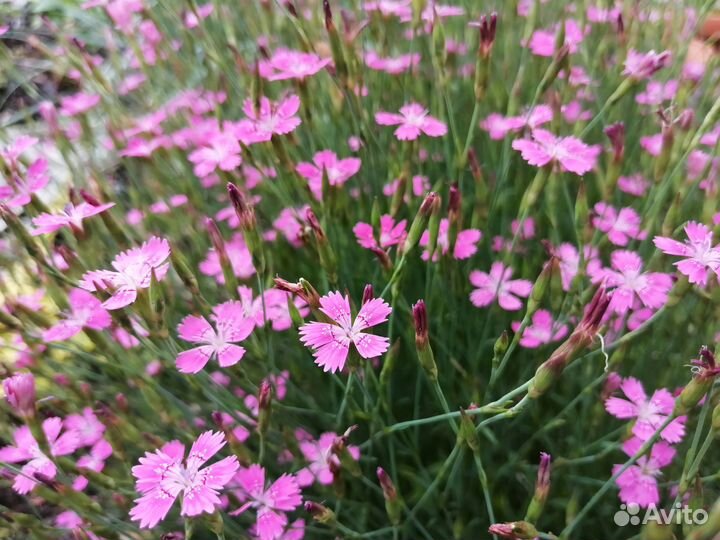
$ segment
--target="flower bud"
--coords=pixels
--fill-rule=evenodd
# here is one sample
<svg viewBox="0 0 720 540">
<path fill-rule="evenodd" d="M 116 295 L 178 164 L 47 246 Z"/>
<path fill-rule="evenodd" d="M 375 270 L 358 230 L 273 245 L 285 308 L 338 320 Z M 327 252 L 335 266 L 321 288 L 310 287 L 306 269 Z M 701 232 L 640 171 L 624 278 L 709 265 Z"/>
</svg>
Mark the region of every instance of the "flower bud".
<svg viewBox="0 0 720 540">
<path fill-rule="evenodd" d="M 428 376 L 432 380 L 437 380 L 438 373 L 432 349 L 429 343 L 429 332 L 426 306 L 424 300 L 418 300 L 418 302 L 412 306 L 412 310 L 415 329 L 415 339 L 416 349 L 420 363 Z"/>
<path fill-rule="evenodd" d="M 613 162 L 618 163 L 622 162 L 624 156 L 625 146 L 625 127 L 623 122 L 618 122 L 606 127 L 604 130 L 605 135 L 607 136 L 611 143 L 613 151 Z"/>
<path fill-rule="evenodd" d="M 332 510 L 322 504 L 311 501 L 305 501 L 304 506 L 305 510 L 312 516 L 314 520 L 324 524 L 328 524 L 335 521 L 335 515 Z"/>
<path fill-rule="evenodd" d="M 214 249 L 217 254 L 222 271 L 226 287 L 232 294 L 236 294 L 238 285 L 236 276 L 225 247 L 225 242 L 217 225 L 212 218 L 206 217 L 204 221 L 205 227 Z"/>
<path fill-rule="evenodd" d="M 538 470 L 534 494 L 526 513 L 525 521 L 536 522 L 541 515 L 550 490 L 550 479 L 551 457 L 548 453 L 541 452 L 540 457 L 540 464 Z"/>
<path fill-rule="evenodd" d="M 438 194 L 434 192 L 430 192 L 426 196 L 421 205 L 411 225 L 402 250 L 404 254 L 408 254 L 417 244 L 427 225 L 429 219 L 433 212 L 438 213 L 440 205 L 440 198 Z"/>
<path fill-rule="evenodd" d="M 398 495 L 396 487 L 387 473 L 381 466 L 376 469 L 377 476 L 384 495 L 386 512 L 390 521 L 394 526 L 400 523 L 402 511 L 402 505 Z"/>
<path fill-rule="evenodd" d="M 370 284 L 366 284 L 364 288 L 362 298 L 361 305 L 365 305 L 368 302 L 374 299 L 374 290 L 372 285 Z"/>
<path fill-rule="evenodd" d="M 6 399 L 9 404 L 21 417 L 26 418 L 34 416 L 36 399 L 35 382 L 34 376 L 30 373 L 19 373 L 3 380 L 3 387 Z"/>
<path fill-rule="evenodd" d="M 525 521 L 517 521 L 519 522 L 502 523 L 494 524 L 489 527 L 488 531 L 492 534 L 500 536 L 504 538 L 525 540 L 533 539 L 538 536 L 538 532 L 534 525 Z"/>
<path fill-rule="evenodd" d="M 464 409 L 460 410 L 461 415 L 460 428 L 459 426 L 458 438 L 470 448 L 474 453 L 478 453 L 480 450 L 480 441 L 476 429 L 476 427 L 471 417 L 467 415 Z"/>
<path fill-rule="evenodd" d="M 709 391 L 713 384 L 715 379 L 720 373 L 720 366 L 717 365 L 714 354 L 705 346 L 700 349 L 699 356 L 701 358 L 692 361 L 694 373 L 693 377 L 676 399 L 674 413 L 677 416 L 684 415 L 691 411 Z"/>
<path fill-rule="evenodd" d="M 550 261 L 546 262 L 541 272 L 533 286 L 527 305 L 526 317 L 530 316 L 538 310 L 553 275 L 559 274 L 559 260 L 555 255 L 551 255 Z"/>
<path fill-rule="evenodd" d="M 258 398 L 258 422 L 257 429 L 260 434 L 266 433 L 270 422 L 272 399 L 272 387 L 268 380 L 263 380 L 260 386 Z"/>
</svg>

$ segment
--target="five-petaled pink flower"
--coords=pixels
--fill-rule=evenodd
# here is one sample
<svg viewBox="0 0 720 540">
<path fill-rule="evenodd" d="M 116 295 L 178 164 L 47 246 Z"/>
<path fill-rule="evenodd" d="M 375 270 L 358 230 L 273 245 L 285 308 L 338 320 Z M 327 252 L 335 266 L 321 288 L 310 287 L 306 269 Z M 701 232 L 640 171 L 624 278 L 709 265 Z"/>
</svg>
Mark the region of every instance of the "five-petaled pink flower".
<svg viewBox="0 0 720 540">
<path fill-rule="evenodd" d="M 661 469 L 671 463 L 677 451 L 663 440 L 654 444 L 649 453 L 639 458 L 636 463 L 623 472 L 615 481 L 620 489 L 619 496 L 622 501 L 627 504 L 636 504 L 641 507 L 646 507 L 657 504 L 660 500 L 657 479 L 661 474 Z M 633 457 L 644 443 L 636 438 L 631 438 L 623 444 L 622 448 L 625 454 Z M 613 474 L 621 469 L 622 465 L 614 465 Z"/>
<path fill-rule="evenodd" d="M 331 150 L 323 150 L 315 154 L 313 158 L 313 163 L 303 162 L 299 163 L 296 167 L 296 171 L 303 177 L 307 179 L 310 189 L 317 200 L 321 200 L 323 195 L 322 191 L 323 175 L 327 176 L 329 186 L 339 186 L 343 184 L 358 172 L 361 166 L 361 159 L 352 157 L 343 159 L 338 159 L 337 155 Z"/>
<path fill-rule="evenodd" d="M 332 452 L 332 448 L 339 435 L 333 432 L 328 432 L 321 434 L 318 440 L 313 440 L 311 436 L 302 430 L 297 430 L 296 435 L 298 442 L 298 446 L 305 459 L 309 462 L 308 466 L 297 472 L 297 482 L 302 487 L 310 486 L 316 481 L 323 485 L 331 485 L 334 480 L 333 467 L 339 468 L 341 464 L 339 457 Z M 351 457 L 357 461 L 360 457 L 360 447 L 348 444 L 347 449 Z"/>
<path fill-rule="evenodd" d="M 231 171 L 239 167 L 242 162 L 240 145 L 234 135 L 227 132 L 217 132 L 202 146 L 189 154 L 188 158 L 194 165 L 194 172 L 198 177 L 203 178 L 211 174 L 217 169 L 224 171 Z"/>
<path fill-rule="evenodd" d="M 458 231 L 453 252 L 453 257 L 458 260 L 467 259 L 476 253 L 477 249 L 477 244 L 483 236 L 480 230 L 473 229 Z M 443 218 L 440 222 L 439 226 L 436 250 L 432 258 L 434 262 L 438 260 L 440 253 L 445 256 L 449 250 L 449 219 Z M 430 234 L 427 229 L 422 235 L 420 241 L 420 246 L 425 247 L 429 244 Z M 424 261 L 430 259 L 430 256 L 426 248 L 421 257 Z"/>
<path fill-rule="evenodd" d="M 542 167 L 552 162 L 558 163 L 563 171 L 569 171 L 581 176 L 595 168 L 598 149 L 587 145 L 577 138 L 572 136 L 564 137 L 558 137 L 543 129 L 534 129 L 532 133 L 532 139 L 518 139 L 512 142 L 512 148 L 521 152 L 523 159 L 533 166 Z"/>
<path fill-rule="evenodd" d="M 330 323 L 320 322 L 311 322 L 304 325 L 299 329 L 302 343 L 314 349 L 315 363 L 323 368 L 323 371 L 334 373 L 344 367 L 352 343 L 362 358 L 368 359 L 377 357 L 386 352 L 389 346 L 387 337 L 381 337 L 362 331 L 386 321 L 392 309 L 382 298 L 374 298 L 364 303 L 353 322 L 352 320 L 349 299 L 338 292 L 332 292 L 320 298 L 321 311 L 334 322 Z"/>
<path fill-rule="evenodd" d="M 0 449 L 0 461 L 8 463 L 19 463 L 26 462 L 14 478 L 13 489 L 18 493 L 27 495 L 37 484 L 34 475 L 38 473 L 52 479 L 57 475 L 56 465 L 40 448 L 38 443 L 27 426 L 21 426 L 15 430 L 13 435 L 14 445 L 7 446 Z M 63 424 L 62 418 L 52 417 L 43 421 L 42 428 L 49 445 L 51 456 L 58 457 L 73 453 L 78 448 L 78 441 L 76 433 L 67 430 L 61 435 Z"/>
<path fill-rule="evenodd" d="M 185 446 L 178 441 L 171 441 L 155 452 L 147 452 L 132 469 L 132 473 L 136 480 L 136 488 L 141 494 L 130 511 L 131 520 L 139 521 L 142 528 L 151 528 L 164 519 L 177 497 L 182 495 L 181 515 L 190 517 L 213 512 L 221 503 L 218 493 L 228 483 L 239 468 L 239 464 L 235 456 L 230 456 L 204 468 L 202 466 L 226 444 L 225 437 L 221 432 L 208 431 L 201 434 L 193 444 L 184 463 Z"/>
<path fill-rule="evenodd" d="M 248 118 L 249 124 L 242 122 L 238 124 L 237 134 L 240 141 L 247 137 L 249 142 L 268 141 L 275 135 L 285 135 L 295 130 L 301 123 L 301 118 L 297 116 L 300 106 L 300 98 L 296 95 L 291 95 L 274 104 L 266 97 L 261 97 L 260 106 L 256 109 L 253 100 L 249 99 L 245 100 L 243 110 Z M 246 132 L 247 128 L 251 131 Z"/>
<path fill-rule="evenodd" d="M 72 414 L 67 417 L 64 422 L 65 427 L 77 435 L 79 447 L 90 446 L 94 445 L 97 441 L 101 439 L 105 431 L 105 426 L 97 417 L 91 407 L 85 407 L 81 414 Z"/>
<path fill-rule="evenodd" d="M 237 515 L 251 508 L 255 509 L 257 517 L 255 525 L 252 532 L 261 540 L 276 540 L 280 539 L 288 523 L 288 519 L 286 513 L 295 510 L 302 502 L 300 487 L 294 476 L 287 474 L 281 476 L 271 484 L 267 486 L 265 469 L 259 465 L 254 464 L 249 467 L 240 469 L 234 477 L 234 481 L 239 486 L 234 492 L 244 504 L 230 515 Z"/>
<path fill-rule="evenodd" d="M 331 58 L 324 59 L 313 53 L 309 53 L 281 48 L 276 50 L 268 61 L 261 61 L 261 72 L 265 78 L 271 81 L 294 79 L 298 79 L 302 80 L 319 72 L 331 63 Z"/>
<path fill-rule="evenodd" d="M 392 75 L 398 75 L 408 70 L 411 66 L 415 66 L 419 64 L 421 57 L 419 53 L 401 55 L 397 57 L 383 57 L 379 55 L 374 51 L 368 51 L 365 55 L 365 64 L 371 69 L 385 72 Z"/>
<path fill-rule="evenodd" d="M 362 222 L 358 222 L 353 228 L 358 244 L 364 248 L 369 249 L 379 248 L 384 249 L 399 244 L 405 240 L 407 223 L 404 219 L 396 223 L 394 219 L 391 215 L 387 214 L 380 217 L 380 229 L 378 238 L 375 237 L 372 225 Z"/>
<path fill-rule="evenodd" d="M 82 221 L 86 218 L 96 215 L 114 206 L 116 203 L 109 203 L 96 206 L 83 202 L 76 206 L 70 203 L 58 214 L 52 214 L 44 213 L 40 214 L 32 220 L 35 229 L 31 230 L 31 234 L 35 236 L 54 232 L 65 226 L 70 226 L 73 231 L 79 232 L 83 231 Z"/>
<path fill-rule="evenodd" d="M 601 231 L 607 233 L 608 239 L 612 244 L 623 247 L 627 245 L 630 239 L 642 239 L 645 235 L 640 229 L 641 219 L 639 214 L 633 209 L 629 207 L 622 208 L 618 211 L 615 207 L 604 202 L 597 202 L 594 207 L 594 214 L 592 218 L 592 225 Z"/>
<path fill-rule="evenodd" d="M 640 381 L 630 376 L 622 380 L 620 388 L 627 399 L 616 397 L 609 397 L 605 402 L 605 407 L 608 413 L 620 419 L 636 419 L 632 429 L 634 435 L 643 441 L 647 441 L 665 421 L 672 412 L 675 404 L 675 399 L 669 391 L 665 389 L 656 390 L 649 400 Z M 681 441 L 685 432 L 685 423 L 686 417 L 681 416 L 670 423 L 661 434 L 661 438 L 670 443 L 677 443 Z"/>
<path fill-rule="evenodd" d="M 671 255 L 685 257 L 685 259 L 674 263 L 680 273 L 688 277 L 689 282 L 698 284 L 704 287 L 707 283 L 709 269 L 720 277 L 720 244 L 712 246 L 712 231 L 706 225 L 691 221 L 684 226 L 687 239 L 683 244 L 671 238 L 658 236 L 653 239 L 656 247 L 666 254 Z"/>
<path fill-rule="evenodd" d="M 533 314 L 530 325 L 525 328 L 519 343 L 522 347 L 529 348 L 536 348 L 549 343 L 560 340 L 568 334 L 568 329 L 567 325 L 561 325 L 554 321 L 551 312 L 541 309 Z M 513 331 L 517 332 L 522 324 L 518 321 L 511 324 Z"/>
<path fill-rule="evenodd" d="M 23 177 L 16 176 L 12 181 L 12 185 L 6 185 L 0 186 L 0 202 L 12 208 L 16 208 L 24 206 L 30 203 L 32 196 L 43 189 L 48 183 L 50 179 L 48 172 L 48 161 L 42 158 L 37 158 L 27 169 Z"/>
<path fill-rule="evenodd" d="M 447 132 L 447 128 L 446 124 L 428 114 L 428 110 L 418 103 L 409 103 L 400 108 L 400 114 L 384 112 L 377 112 L 375 115 L 376 122 L 380 125 L 400 125 L 395 131 L 395 136 L 400 140 L 415 140 L 423 133 L 431 137 L 443 137 Z"/>
<path fill-rule="evenodd" d="M 178 334 L 184 341 L 201 344 L 192 349 L 179 353 L 176 360 L 176 366 L 181 373 L 198 373 L 213 356 L 217 357 L 218 362 L 221 367 L 229 367 L 240 361 L 246 352 L 245 348 L 236 344 L 249 336 L 255 326 L 255 320 L 245 316 L 243 305 L 237 301 L 228 301 L 214 307 L 211 318 L 215 323 L 215 328 L 202 316 L 188 315 L 178 326 Z"/>
<path fill-rule="evenodd" d="M 79 92 L 73 95 L 67 96 L 61 99 L 60 114 L 64 116 L 75 116 L 83 113 L 95 107 L 100 101 L 100 96 L 96 94 L 92 94 L 81 92 Z"/>
<path fill-rule="evenodd" d="M 653 50 L 646 53 L 642 53 L 632 49 L 628 53 L 625 62 L 625 67 L 623 74 L 635 80 L 640 80 L 649 78 L 661 69 L 669 65 L 671 61 L 671 55 L 670 51 L 665 51 L 658 53 Z"/>
<path fill-rule="evenodd" d="M 496 261 L 492 265 L 489 273 L 476 270 L 470 273 L 469 277 L 471 284 L 477 287 L 470 295 L 471 302 L 477 307 L 487 307 L 497 298 L 499 304 L 505 311 L 518 311 L 522 306 L 522 302 L 518 297 L 525 298 L 529 296 L 533 286 L 530 281 L 523 279 L 511 279 L 513 271 L 511 267 L 505 267 L 502 262 Z"/>
<path fill-rule="evenodd" d="M 611 299 L 608 310 L 621 314 L 625 314 L 632 308 L 636 296 L 646 308 L 658 309 L 663 306 L 667 300 L 668 294 L 674 282 L 669 274 L 655 272 L 642 273 L 643 263 L 641 258 L 636 252 L 625 250 L 616 250 L 611 255 L 611 268 L 602 269 L 593 277 L 595 281 L 604 279 L 607 287 L 616 287 L 611 293 Z"/>
<path fill-rule="evenodd" d="M 151 283 L 153 272 L 157 280 L 163 280 L 169 268 L 167 260 L 170 255 L 170 246 L 167 240 L 153 236 L 139 247 L 127 250 L 117 255 L 111 264 L 115 270 L 98 270 L 86 272 L 79 283 L 80 287 L 91 292 L 95 292 L 99 290 L 108 291 L 112 296 L 101 305 L 106 309 L 111 310 L 119 309 L 135 302 L 139 290 L 149 288 Z"/>
<path fill-rule="evenodd" d="M 44 340 L 48 342 L 55 341 L 64 341 L 69 339 L 81 332 L 85 328 L 99 331 L 108 328 L 112 322 L 111 316 L 104 308 L 101 301 L 85 290 L 76 288 L 68 293 L 68 301 L 70 310 L 59 323 L 44 331 L 42 335 Z"/>
</svg>

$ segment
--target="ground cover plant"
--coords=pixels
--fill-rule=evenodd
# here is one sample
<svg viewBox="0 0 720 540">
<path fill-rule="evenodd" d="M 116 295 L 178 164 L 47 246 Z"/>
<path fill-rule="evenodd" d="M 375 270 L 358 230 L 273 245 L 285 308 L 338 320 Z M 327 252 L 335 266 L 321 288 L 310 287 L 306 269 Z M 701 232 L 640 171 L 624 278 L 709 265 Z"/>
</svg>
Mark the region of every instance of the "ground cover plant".
<svg viewBox="0 0 720 540">
<path fill-rule="evenodd" d="M 709 540 L 720 536 L 718 357 L 720 282 L 719 198 L 720 72 L 710 46 L 692 42 L 715 2 L 415 0 L 88 0 L 1 6 L 0 218 L 1 372 L 5 397 L 0 428 L 0 538 L 223 539 L 373 538 L 442 540 L 487 538 Z"/>
</svg>

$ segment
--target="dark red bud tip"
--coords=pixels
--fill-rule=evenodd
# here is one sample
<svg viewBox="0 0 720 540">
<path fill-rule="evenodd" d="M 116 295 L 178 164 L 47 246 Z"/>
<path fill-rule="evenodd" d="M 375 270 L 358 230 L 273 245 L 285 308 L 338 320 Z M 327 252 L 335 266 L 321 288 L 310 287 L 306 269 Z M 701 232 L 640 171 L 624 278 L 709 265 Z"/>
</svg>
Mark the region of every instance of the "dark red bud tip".
<svg viewBox="0 0 720 540">
<path fill-rule="evenodd" d="M 329 0 L 323 0 L 323 9 L 325 20 L 326 29 L 330 30 L 333 24 L 332 19 L 332 11 L 330 5 Z"/>
<path fill-rule="evenodd" d="M 461 203 L 461 196 L 459 188 L 457 183 L 454 183 L 449 190 L 448 211 L 451 213 L 458 213 L 460 209 Z"/>
<path fill-rule="evenodd" d="M 429 216 L 439 211 L 441 203 L 441 199 L 439 195 L 435 192 L 429 192 L 421 204 L 420 209 L 420 213 L 425 216 Z"/>
<path fill-rule="evenodd" d="M 416 345 L 420 348 L 424 347 L 428 341 L 429 332 L 427 316 L 427 311 L 425 302 L 422 299 L 412 306 L 412 311 L 415 328 L 416 340 Z"/>
<path fill-rule="evenodd" d="M 265 410 L 269 409 L 272 399 L 272 387 L 269 381 L 263 380 L 259 389 L 258 406 L 259 410 Z"/>
<path fill-rule="evenodd" d="M 363 305 L 370 301 L 374 299 L 374 289 L 372 285 L 371 284 L 367 284 L 364 288 L 363 292 L 362 301 L 362 305 Z"/>
</svg>

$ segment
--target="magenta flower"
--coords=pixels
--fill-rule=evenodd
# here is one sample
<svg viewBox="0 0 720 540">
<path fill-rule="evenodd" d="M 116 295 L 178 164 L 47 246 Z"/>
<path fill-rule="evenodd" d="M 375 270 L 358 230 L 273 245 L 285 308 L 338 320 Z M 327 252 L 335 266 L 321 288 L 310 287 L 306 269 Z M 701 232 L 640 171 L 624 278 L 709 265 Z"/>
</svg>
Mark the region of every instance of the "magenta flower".
<svg viewBox="0 0 720 540">
<path fill-rule="evenodd" d="M 506 117 L 497 113 L 493 113 L 480 123 L 480 127 L 488 131 L 491 139 L 496 140 L 503 139 L 509 132 L 518 132 L 526 128 L 535 129 L 542 125 L 551 121 L 553 117 L 553 112 L 550 106 L 544 105 L 537 105 L 525 114 L 517 116 Z"/>
<path fill-rule="evenodd" d="M 597 202 L 594 207 L 594 214 L 592 218 L 592 225 L 601 231 L 607 233 L 609 239 L 612 244 L 623 247 L 627 245 L 630 239 L 641 239 L 645 236 L 640 229 L 641 219 L 638 213 L 633 209 L 629 207 L 621 208 L 619 211 L 614 207 L 604 202 Z"/>
<path fill-rule="evenodd" d="M 105 426 L 97 417 L 90 406 L 83 409 L 82 414 L 72 414 L 65 418 L 64 425 L 66 429 L 76 434 L 78 442 L 78 447 L 91 446 L 101 439 L 105 431 Z"/>
<path fill-rule="evenodd" d="M 167 260 L 170 255 L 170 246 L 167 240 L 153 236 L 139 247 L 127 250 L 117 255 L 111 264 L 115 270 L 99 270 L 86 272 L 79 283 L 81 288 L 91 292 L 102 290 L 110 293 L 111 297 L 101 304 L 107 310 L 119 309 L 133 303 L 136 299 L 139 290 L 149 288 L 153 272 L 157 280 L 163 280 L 169 268 Z"/>
<path fill-rule="evenodd" d="M 379 298 L 374 298 L 363 304 L 354 321 L 352 321 L 349 299 L 338 292 L 332 292 L 320 298 L 321 310 L 333 323 L 311 322 L 304 325 L 299 329 L 301 343 L 314 349 L 315 363 L 323 368 L 324 372 L 335 372 L 343 369 L 352 343 L 361 357 L 368 359 L 377 357 L 386 352 L 389 346 L 388 338 L 374 335 L 362 331 L 386 321 L 392 309 L 386 302 Z"/>
<path fill-rule="evenodd" d="M 217 132 L 201 147 L 195 150 L 189 154 L 188 158 L 194 165 L 194 173 L 201 178 L 207 177 L 217 169 L 224 171 L 231 171 L 239 167 L 242 162 L 240 145 L 237 140 L 232 134 L 225 132 Z"/>
<path fill-rule="evenodd" d="M 225 243 L 225 248 L 232 270 L 236 277 L 243 279 L 249 278 L 255 274 L 255 269 L 252 262 L 252 256 L 244 241 L 242 234 L 234 234 L 230 241 Z M 205 275 L 214 277 L 217 282 L 222 285 L 225 281 L 220 261 L 220 256 L 214 248 L 210 248 L 206 257 L 199 265 L 200 272 Z"/>
<path fill-rule="evenodd" d="M 331 150 L 323 150 L 315 154 L 313 158 L 313 163 L 301 162 L 296 167 L 296 171 L 303 177 L 307 179 L 310 189 L 317 200 L 322 200 L 322 184 L 323 174 L 327 175 L 329 185 L 334 186 L 339 186 L 343 184 L 358 172 L 361 166 L 361 160 L 358 158 L 352 158 L 338 159 L 337 155 Z"/>
<path fill-rule="evenodd" d="M 627 399 L 616 397 L 609 397 L 605 402 L 606 411 L 617 418 L 622 419 L 636 419 L 631 432 L 642 441 L 647 441 L 663 423 L 672 412 L 675 404 L 675 399 L 670 392 L 665 389 L 656 390 L 649 400 L 646 394 L 641 382 L 631 376 L 622 380 L 620 388 Z M 686 417 L 682 416 L 672 421 L 663 431 L 660 436 L 669 443 L 677 443 L 681 441 L 685 433 L 685 423 Z"/>
<path fill-rule="evenodd" d="M 549 343 L 560 340 L 566 336 L 568 332 L 568 325 L 561 325 L 556 323 L 553 319 L 552 315 L 549 311 L 541 309 L 536 312 L 532 317 L 532 323 L 526 327 L 519 342 L 522 347 L 529 348 L 536 348 Z M 521 323 L 519 322 L 513 322 L 511 326 L 515 333 L 519 330 Z"/>
<path fill-rule="evenodd" d="M 398 75 L 419 64 L 421 57 L 419 53 L 409 54 L 404 54 L 397 57 L 382 57 L 372 50 L 365 53 L 365 64 L 371 69 L 378 71 L 383 71 L 392 75 Z"/>
<path fill-rule="evenodd" d="M 309 462 L 308 466 L 297 472 L 297 482 L 302 487 L 310 486 L 316 481 L 323 485 L 331 485 L 334 480 L 333 467 L 337 469 L 341 466 L 340 460 L 332 451 L 332 447 L 339 436 L 333 432 L 328 432 L 321 434 L 318 440 L 314 440 L 305 432 L 299 429 L 296 433 L 299 448 L 305 459 Z M 358 446 L 348 445 L 347 449 L 352 458 L 356 461 L 360 459 L 360 450 Z"/>
<path fill-rule="evenodd" d="M 533 285 L 530 281 L 522 279 L 511 280 L 513 269 L 505 266 L 502 262 L 496 261 L 492 265 L 489 273 L 476 270 L 470 273 L 469 277 L 471 284 L 477 287 L 470 295 L 471 303 L 477 307 L 487 307 L 497 298 L 500 307 L 507 311 L 518 311 L 522 306 L 522 301 L 517 297 L 526 298 L 530 295 Z"/>
<path fill-rule="evenodd" d="M 630 467 L 617 478 L 616 483 L 620 489 L 619 496 L 622 501 L 627 504 L 636 504 L 641 507 L 659 504 L 660 498 L 657 479 L 662 474 L 661 469 L 671 463 L 675 456 L 676 450 L 666 443 L 661 441 L 653 445 L 649 453 L 639 458 L 635 464 Z M 625 454 L 632 456 L 639 450 L 644 442 L 636 438 L 632 438 L 625 442 L 622 447 Z M 620 470 L 622 466 L 618 464 L 613 466 L 613 474 Z"/>
<path fill-rule="evenodd" d="M 105 309 L 101 301 L 85 290 L 76 288 L 70 291 L 68 298 L 70 310 L 64 317 L 62 321 L 43 332 L 43 340 L 47 342 L 68 340 L 79 333 L 85 328 L 99 331 L 108 328 L 112 322 L 111 316 Z"/>
<path fill-rule="evenodd" d="M 273 228 L 280 232 L 291 245 L 297 248 L 304 245 L 304 225 L 305 221 L 304 216 L 307 216 L 307 211 L 310 207 L 307 205 L 299 208 L 289 207 L 282 210 L 273 222 Z"/>
<path fill-rule="evenodd" d="M 635 298 L 639 299 L 645 307 L 657 309 L 663 306 L 667 300 L 668 294 L 673 284 L 672 278 L 668 274 L 653 272 L 642 273 L 643 263 L 641 258 L 636 252 L 624 250 L 616 250 L 611 255 L 611 269 L 603 269 L 596 277 L 604 280 L 607 287 L 617 287 L 611 292 L 610 311 L 621 314 L 627 313 L 633 306 Z"/>
<path fill-rule="evenodd" d="M 294 79 L 302 80 L 319 72 L 331 63 L 331 59 L 327 58 L 323 59 L 315 54 L 285 49 L 277 49 L 270 59 L 264 62 L 261 68 L 264 72 L 263 76 L 271 81 Z"/>
<path fill-rule="evenodd" d="M 466 229 L 458 232 L 453 252 L 453 257 L 458 260 L 467 259 L 476 253 L 477 249 L 477 244 L 482 237 L 481 231 L 474 229 Z M 447 255 L 449 248 L 449 240 L 448 236 L 449 228 L 449 220 L 444 218 L 440 221 L 437 242 L 437 247 L 442 255 Z M 430 237 L 429 231 L 427 229 L 422 235 L 420 241 L 420 246 L 424 247 L 428 245 Z M 422 255 L 422 260 L 428 260 L 430 257 L 426 249 Z M 439 257 L 437 249 L 433 256 L 433 261 L 437 261 Z"/>
<path fill-rule="evenodd" d="M 366 249 L 374 249 L 378 248 L 385 249 L 403 242 L 407 234 L 406 232 L 407 220 L 402 220 L 396 223 L 393 217 L 388 214 L 384 214 L 380 219 L 380 228 L 379 235 L 376 239 L 372 225 L 363 222 L 359 222 L 353 227 L 353 231 L 360 246 Z"/>
<path fill-rule="evenodd" d="M 24 417 L 33 416 L 35 411 L 36 392 L 34 376 L 30 373 L 20 373 L 3 379 L 2 384 L 6 399 L 9 405 L 20 415 Z"/>
<path fill-rule="evenodd" d="M 670 80 L 664 83 L 657 81 L 649 81 L 644 92 L 638 93 L 635 98 L 637 103 L 644 105 L 653 106 L 661 105 L 665 101 L 669 101 L 673 100 L 678 90 L 679 84 L 677 80 Z"/>
<path fill-rule="evenodd" d="M 30 231 L 32 235 L 37 236 L 54 232 L 65 226 L 70 226 L 73 231 L 82 233 L 83 229 L 82 221 L 86 218 L 96 215 L 114 206 L 116 203 L 109 203 L 96 206 L 83 202 L 76 206 L 71 203 L 66 206 L 60 214 L 53 214 L 43 213 L 32 219 L 35 228 Z"/>
<path fill-rule="evenodd" d="M 567 137 L 557 137 L 548 131 L 541 129 L 534 129 L 532 133 L 532 139 L 518 139 L 512 142 L 513 149 L 520 151 L 524 160 L 533 166 L 542 167 L 552 162 L 558 163 L 563 171 L 569 171 L 581 176 L 595 168 L 598 150 L 585 144 L 581 140 L 571 136 Z"/>
<path fill-rule="evenodd" d="M 631 48 L 624 63 L 625 67 L 623 74 L 635 80 L 648 79 L 661 69 L 669 65 L 671 61 L 671 55 L 670 51 L 664 51 L 658 54 L 653 50 L 646 53 L 641 53 Z"/>
<path fill-rule="evenodd" d="M 184 463 L 183 458 L 186 448 L 178 441 L 171 441 L 153 453 L 147 452 L 132 469 L 132 473 L 136 480 L 136 488 L 141 494 L 130 511 L 131 520 L 140 522 L 140 528 L 152 528 L 165 518 L 176 498 L 182 494 L 181 515 L 190 517 L 213 512 L 222 504 L 218 492 L 228 483 L 239 468 L 239 464 L 235 456 L 230 456 L 204 468 L 202 466 L 226 444 L 225 437 L 221 432 L 206 431 L 194 442 Z"/>
<path fill-rule="evenodd" d="M 232 512 L 231 515 L 238 515 L 251 508 L 255 509 L 257 517 L 253 532 L 260 540 L 277 540 L 281 538 L 288 524 L 288 519 L 286 513 L 295 510 L 302 502 L 301 491 L 296 479 L 291 475 L 285 474 L 281 476 L 270 485 L 266 485 L 266 478 L 265 469 L 259 465 L 254 464 L 249 467 L 240 469 L 235 475 L 234 480 L 239 488 L 234 492 L 244 504 L 237 510 Z"/>
<path fill-rule="evenodd" d="M 395 131 L 395 136 L 400 140 L 415 140 L 423 133 L 431 137 L 443 137 L 447 132 L 447 127 L 444 123 L 428 114 L 428 110 L 418 103 L 409 103 L 400 108 L 400 114 L 384 112 L 377 112 L 375 115 L 376 122 L 380 125 L 400 125 Z"/>
<path fill-rule="evenodd" d="M 49 183 L 48 164 L 44 158 L 39 158 L 32 163 L 27 169 L 24 178 L 15 177 L 11 185 L 0 186 L 0 202 L 12 208 L 22 207 L 30 203 L 32 195 L 42 190 Z"/>
<path fill-rule="evenodd" d="M 644 196 L 650 186 L 650 182 L 644 178 L 641 174 L 636 174 L 629 176 L 620 176 L 617 183 L 618 188 L 625 193 L 638 197 Z"/>
<path fill-rule="evenodd" d="M 533 54 L 542 57 L 551 57 L 556 53 L 555 46 L 557 27 L 550 30 L 536 30 L 533 34 L 528 45 Z M 570 53 L 575 53 L 579 48 L 580 43 L 582 43 L 584 37 L 584 33 L 576 21 L 568 18 L 565 22 L 565 38 L 564 45 L 567 46 Z"/>
<path fill-rule="evenodd" d="M 253 290 L 246 286 L 239 286 L 238 292 L 242 306 L 244 316 L 253 319 L 256 327 L 263 327 L 266 321 L 271 323 L 272 329 L 279 332 L 289 329 L 293 325 L 288 306 L 288 302 L 291 298 L 290 294 L 275 288 L 265 290 L 262 296 L 253 297 Z M 309 309 L 306 302 L 301 298 L 295 297 L 292 301 L 302 317 L 309 315 Z"/>
<path fill-rule="evenodd" d="M 249 126 L 252 130 L 250 140 L 269 141 L 273 135 L 285 135 L 293 131 L 301 124 L 301 120 L 297 115 L 300 105 L 300 98 L 295 95 L 291 95 L 274 104 L 268 98 L 263 96 L 260 101 L 260 107 L 256 110 L 252 100 L 248 99 L 244 102 L 243 109 L 250 122 Z M 241 135 L 243 130 L 241 125 Z"/>
<path fill-rule="evenodd" d="M 76 94 L 62 98 L 60 104 L 60 113 L 61 115 L 70 117 L 79 115 L 95 107 L 100 101 L 100 96 L 95 94 L 91 94 L 80 92 Z"/>
<path fill-rule="evenodd" d="M 242 304 L 236 301 L 228 301 L 214 307 L 211 318 L 215 323 L 215 329 L 204 317 L 189 315 L 178 325 L 178 332 L 180 339 L 201 345 L 181 353 L 177 356 L 176 363 L 178 370 L 183 373 L 198 373 L 212 357 L 216 357 L 221 367 L 229 367 L 240 361 L 246 352 L 244 347 L 234 344 L 247 338 L 255 327 L 255 321 L 245 316 Z"/>
<path fill-rule="evenodd" d="M 0 461 L 8 463 L 25 463 L 14 478 L 13 489 L 20 494 L 27 494 L 38 484 L 33 475 L 38 473 L 52 479 L 57 475 L 57 469 L 53 461 L 44 454 L 27 426 L 21 426 L 15 430 L 13 435 L 14 445 L 6 446 L 0 449 Z M 42 428 L 50 448 L 50 452 L 53 457 L 59 457 L 73 453 L 79 447 L 76 433 L 67 430 L 61 435 L 63 420 L 57 417 L 52 417 L 43 421 Z"/>
<path fill-rule="evenodd" d="M 683 243 L 667 237 L 656 236 L 654 240 L 655 246 L 664 253 L 670 255 L 683 257 L 686 259 L 674 263 L 680 273 L 688 277 L 689 282 L 698 284 L 703 287 L 707 284 L 709 270 L 713 272 L 720 277 L 720 244 L 712 246 L 712 231 L 706 225 L 692 221 L 689 221 L 684 228 L 688 240 Z"/>
</svg>

